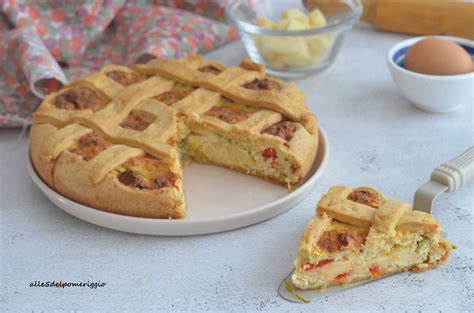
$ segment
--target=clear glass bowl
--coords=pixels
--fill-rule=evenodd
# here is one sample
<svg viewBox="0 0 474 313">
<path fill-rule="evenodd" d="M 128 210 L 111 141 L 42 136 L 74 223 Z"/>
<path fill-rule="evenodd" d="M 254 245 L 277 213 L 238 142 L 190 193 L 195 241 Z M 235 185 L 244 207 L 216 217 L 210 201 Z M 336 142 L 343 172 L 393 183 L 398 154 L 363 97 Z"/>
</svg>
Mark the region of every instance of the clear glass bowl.
<svg viewBox="0 0 474 313">
<path fill-rule="evenodd" d="M 310 13 L 303 5 L 303 1 L 285 0 L 230 0 L 226 9 L 227 18 L 236 26 L 250 58 L 255 62 L 266 65 L 268 72 L 272 75 L 283 77 L 297 77 L 309 75 L 320 71 L 330 66 L 334 61 L 340 49 L 345 36 L 362 14 L 362 6 L 358 0 L 338 0 L 325 1 L 328 3 L 318 7 L 324 15 L 326 22 L 325 27 L 300 30 L 276 30 L 257 26 L 256 22 L 259 17 L 265 17 L 275 21 L 279 20 L 286 9 L 293 8 L 298 8 L 306 14 Z"/>
</svg>

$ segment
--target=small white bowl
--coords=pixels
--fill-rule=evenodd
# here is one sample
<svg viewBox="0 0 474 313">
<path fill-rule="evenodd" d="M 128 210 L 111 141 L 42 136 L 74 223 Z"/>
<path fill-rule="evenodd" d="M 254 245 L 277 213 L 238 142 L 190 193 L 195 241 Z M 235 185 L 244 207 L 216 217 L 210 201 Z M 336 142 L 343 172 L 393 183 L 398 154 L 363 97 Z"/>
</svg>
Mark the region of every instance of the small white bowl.
<svg viewBox="0 0 474 313">
<path fill-rule="evenodd" d="M 403 66 L 403 62 L 408 49 L 414 44 L 422 39 L 430 37 L 438 37 L 448 39 L 455 42 L 460 45 L 474 58 L 474 41 L 456 37 L 448 36 L 424 36 L 410 39 L 400 42 L 390 49 L 387 58 L 388 65 L 392 76 L 401 93 L 417 107 L 422 110 L 437 113 L 442 113 L 451 112 L 459 109 L 465 105 L 472 105 L 474 102 L 474 72 L 465 74 L 444 76 L 422 74 L 407 70 Z"/>
</svg>

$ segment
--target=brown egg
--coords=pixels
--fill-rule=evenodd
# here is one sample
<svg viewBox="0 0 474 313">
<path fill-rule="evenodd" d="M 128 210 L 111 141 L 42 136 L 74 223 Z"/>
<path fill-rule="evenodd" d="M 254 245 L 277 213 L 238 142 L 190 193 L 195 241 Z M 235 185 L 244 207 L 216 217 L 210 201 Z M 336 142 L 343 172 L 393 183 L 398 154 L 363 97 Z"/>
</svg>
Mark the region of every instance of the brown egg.
<svg viewBox="0 0 474 313">
<path fill-rule="evenodd" d="M 434 75 L 453 75 L 469 73 L 473 71 L 474 67 L 473 61 L 467 51 L 457 44 L 449 40 L 440 38 L 428 38 L 419 41 L 411 47 L 409 48 L 404 61 L 405 68 L 412 71 L 425 74 Z"/>
</svg>

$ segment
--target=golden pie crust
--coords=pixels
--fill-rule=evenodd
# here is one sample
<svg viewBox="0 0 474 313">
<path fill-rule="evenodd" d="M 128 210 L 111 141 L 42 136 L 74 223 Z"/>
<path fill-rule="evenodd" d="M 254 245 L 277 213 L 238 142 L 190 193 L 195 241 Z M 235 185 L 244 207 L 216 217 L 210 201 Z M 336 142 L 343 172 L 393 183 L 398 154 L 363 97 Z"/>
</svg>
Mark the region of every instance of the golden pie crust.
<svg viewBox="0 0 474 313">
<path fill-rule="evenodd" d="M 77 202 L 105 211 L 132 216 L 156 218 L 183 218 L 185 214 L 185 202 L 182 184 L 182 167 L 190 161 L 218 165 L 259 177 L 292 188 L 298 185 L 310 170 L 317 152 L 318 130 L 315 117 L 306 107 L 303 94 L 294 83 L 289 83 L 267 76 L 264 66 L 245 60 L 238 66 L 226 66 L 214 61 L 206 60 L 199 54 L 176 60 L 156 60 L 130 67 L 109 64 L 100 71 L 75 80 L 57 92 L 46 96 L 34 115 L 34 121 L 30 133 L 30 153 L 32 162 L 40 177 L 53 189 Z"/>
<path fill-rule="evenodd" d="M 295 261 L 295 270 L 292 275 L 293 284 L 300 289 L 322 289 L 329 286 L 340 285 L 362 280 L 366 280 L 409 270 L 418 272 L 425 271 L 445 262 L 454 246 L 442 237 L 439 222 L 430 214 L 414 210 L 407 204 L 394 199 L 387 198 L 375 189 L 367 187 L 351 188 L 343 186 L 334 186 L 322 197 L 317 206 L 316 215 L 307 226 L 301 239 L 298 256 Z"/>
</svg>

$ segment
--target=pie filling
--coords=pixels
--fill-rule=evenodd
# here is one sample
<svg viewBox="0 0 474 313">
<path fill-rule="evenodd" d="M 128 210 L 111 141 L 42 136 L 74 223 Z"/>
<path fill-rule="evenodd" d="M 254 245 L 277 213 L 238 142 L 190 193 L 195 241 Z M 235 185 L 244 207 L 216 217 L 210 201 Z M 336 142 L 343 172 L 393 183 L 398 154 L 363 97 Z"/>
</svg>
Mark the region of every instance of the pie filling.
<svg viewBox="0 0 474 313">
<path fill-rule="evenodd" d="M 99 92 L 87 87 L 79 86 L 75 86 L 77 87 L 72 87 L 59 94 L 54 100 L 54 104 L 56 108 L 68 110 L 77 110 L 90 109 L 95 112 L 105 107 L 108 102 L 107 98 Z"/>
<path fill-rule="evenodd" d="M 297 123 L 289 121 L 283 121 L 276 123 L 268 127 L 261 132 L 262 134 L 264 133 L 279 137 L 288 142 L 289 141 L 293 138 L 293 136 L 297 129 Z"/>
<path fill-rule="evenodd" d="M 253 81 L 247 82 L 242 85 L 242 87 L 249 89 L 258 90 L 281 90 L 282 86 L 277 82 L 271 79 L 267 78 L 263 79 L 254 79 Z"/>
<path fill-rule="evenodd" d="M 190 132 L 181 145 L 184 156 L 201 163 L 214 164 L 242 171 L 255 176 L 266 178 L 272 181 L 290 187 L 298 183 L 301 177 L 301 168 L 296 166 L 297 162 L 294 156 L 285 151 L 284 147 L 278 147 L 257 145 L 253 140 L 242 137 L 234 137 L 229 134 L 219 134 L 206 129 L 191 126 Z M 222 97 L 219 103 L 205 112 L 203 116 L 212 116 L 232 125 L 247 119 L 260 109 L 244 105 Z M 288 121 L 284 121 L 273 124 L 261 132 L 280 137 L 287 141 L 291 140 L 297 128 L 296 123 Z"/>
<path fill-rule="evenodd" d="M 222 71 L 222 70 L 212 65 L 206 65 L 202 67 L 197 70 L 204 73 L 210 73 L 216 75 L 220 74 Z"/>
<path fill-rule="evenodd" d="M 196 88 L 191 86 L 179 83 L 176 83 L 171 90 L 165 92 L 153 98 L 155 99 L 166 104 L 167 105 L 171 105 L 182 99 L 186 97 L 193 92 Z"/>
<path fill-rule="evenodd" d="M 142 131 L 146 129 L 156 118 L 154 115 L 146 112 L 140 111 L 131 111 L 129 115 L 127 117 L 120 125 L 122 127 L 128 129 L 132 129 L 138 131 Z"/>
<path fill-rule="evenodd" d="M 215 117 L 229 124 L 235 124 L 248 118 L 254 113 L 258 111 L 257 108 L 237 103 L 229 99 L 222 97 L 219 103 L 204 113 L 204 115 L 211 116 Z"/>
<path fill-rule="evenodd" d="M 129 187 L 140 189 L 156 189 L 173 187 L 179 190 L 178 181 L 180 177 L 176 174 L 171 172 L 169 164 L 161 160 L 159 160 L 150 156 L 144 156 L 140 157 L 135 157 L 122 164 L 114 170 L 117 175 L 117 178 L 119 182 Z"/>
<path fill-rule="evenodd" d="M 367 236 L 368 232 L 367 230 L 339 230 L 335 229 L 324 232 L 319 239 L 317 243 L 319 248 L 330 253 L 349 250 L 354 251 L 359 251 L 364 243 Z"/>
<path fill-rule="evenodd" d="M 326 287 L 379 277 L 431 264 L 437 264 L 447 253 L 440 241 L 439 235 L 427 236 L 420 232 L 398 231 L 395 236 L 390 238 L 372 234 L 368 235 L 368 230 L 350 225 L 333 221 L 336 225 L 335 229 L 324 232 L 317 242 L 318 253 L 315 257 L 302 256 L 298 257 L 295 264 L 296 270 L 292 276 L 294 285 L 302 289 L 321 289 Z"/>
<path fill-rule="evenodd" d="M 69 150 L 78 155 L 82 156 L 83 159 L 87 161 L 93 158 L 100 153 L 112 145 L 109 141 L 106 140 L 95 132 L 93 132 L 79 138 L 78 142 Z"/>
<path fill-rule="evenodd" d="M 278 147 L 261 147 L 253 143 L 251 139 L 240 138 L 236 138 L 219 134 L 203 129 L 195 129 L 187 136 L 181 144 L 182 150 L 186 156 L 199 163 L 214 164 L 245 172 L 249 174 L 269 179 L 277 183 L 288 186 L 297 184 L 300 178 L 299 173 L 300 169 L 293 164 L 297 164 L 292 155 Z"/>
<path fill-rule="evenodd" d="M 361 187 L 363 188 L 358 188 L 353 191 L 348 197 L 349 200 L 375 208 L 380 208 L 378 207 L 382 204 L 383 200 L 374 190 L 367 188 L 365 188 Z"/>
<path fill-rule="evenodd" d="M 129 85 L 141 82 L 144 80 L 144 77 L 136 73 L 114 70 L 106 73 L 106 76 L 120 84 L 124 86 L 129 86 Z"/>
</svg>

